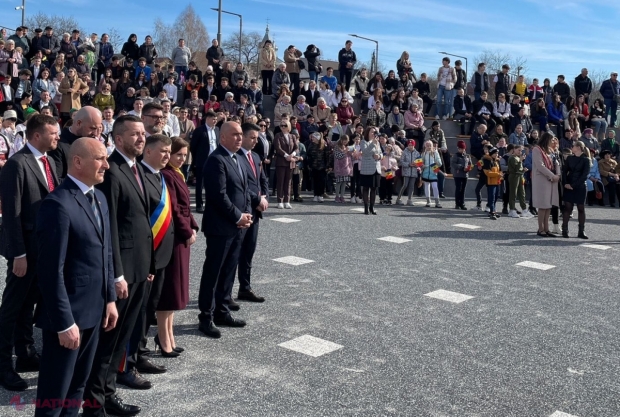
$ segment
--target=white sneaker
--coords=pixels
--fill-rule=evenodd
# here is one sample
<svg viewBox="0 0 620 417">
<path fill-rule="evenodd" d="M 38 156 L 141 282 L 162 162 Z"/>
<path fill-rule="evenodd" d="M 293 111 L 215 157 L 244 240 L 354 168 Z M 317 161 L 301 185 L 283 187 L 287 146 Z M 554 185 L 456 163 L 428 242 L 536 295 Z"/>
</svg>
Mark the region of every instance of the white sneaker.
<svg viewBox="0 0 620 417">
<path fill-rule="evenodd" d="M 413 200 L 409 199 L 408 198 L 406 205 L 410 206 L 414 206 L 414 204 Z"/>
<path fill-rule="evenodd" d="M 400 199 L 397 199 L 395 203 L 397 205 L 402 205 L 406 204 Z"/>
<path fill-rule="evenodd" d="M 292 209 L 292 207 L 290 203 L 285 203 L 284 206 L 285 209 Z"/>
<path fill-rule="evenodd" d="M 518 218 L 520 217 L 516 211 L 517 210 L 510 210 L 510 213 L 509 211 L 508 217 L 514 218 Z"/>
<path fill-rule="evenodd" d="M 280 209 L 284 209 L 284 204 L 282 203 L 278 203 L 277 208 Z"/>
<path fill-rule="evenodd" d="M 474 209 L 474 210 L 478 211 L 482 211 L 482 207 L 480 205 L 476 205 Z"/>
<path fill-rule="evenodd" d="M 486 206 L 484 211 L 486 212 L 490 212 L 490 207 L 488 206 Z"/>
<path fill-rule="evenodd" d="M 555 234 L 561 234 L 561 232 L 559 224 L 554 224 L 552 229 L 552 233 Z"/>
<path fill-rule="evenodd" d="M 436 120 L 440 120 L 440 116 L 438 115 L 436 115 L 435 118 Z"/>
<path fill-rule="evenodd" d="M 443 118 L 443 120 L 447 120 L 448 116 L 444 115 Z"/>
<path fill-rule="evenodd" d="M 319 203 L 323 203 L 324 202 L 324 198 L 322 196 L 318 196 L 318 201 Z"/>
<path fill-rule="evenodd" d="M 314 202 L 318 202 L 319 201 L 319 197 L 318 196 L 314 196 L 313 200 Z"/>
<path fill-rule="evenodd" d="M 357 201 L 356 197 L 351 197 L 350 202 L 351 203 L 356 203 Z"/>
<path fill-rule="evenodd" d="M 527 210 L 523 210 L 520 216 L 521 217 L 526 219 L 530 219 L 534 217 L 529 211 L 529 210 L 525 209 Z"/>
</svg>

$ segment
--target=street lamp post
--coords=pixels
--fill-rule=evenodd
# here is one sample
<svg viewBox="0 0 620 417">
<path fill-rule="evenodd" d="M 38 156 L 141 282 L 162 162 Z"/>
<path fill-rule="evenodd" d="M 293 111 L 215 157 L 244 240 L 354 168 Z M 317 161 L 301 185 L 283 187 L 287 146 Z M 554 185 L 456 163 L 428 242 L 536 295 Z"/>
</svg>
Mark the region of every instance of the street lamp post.
<svg viewBox="0 0 620 417">
<path fill-rule="evenodd" d="M 438 52 L 438 53 L 454 57 L 459 58 L 465 59 L 466 70 L 466 78 L 467 78 L 468 74 L 468 61 L 467 57 L 457 55 L 445 52 Z M 465 81 L 465 83 L 467 83 L 467 79 Z"/>
<path fill-rule="evenodd" d="M 222 8 L 222 0 L 219 0 L 218 7 L 217 12 L 218 10 L 218 31 L 217 36 L 218 44 L 221 48 L 221 28 Z"/>
<path fill-rule="evenodd" d="M 379 46 L 379 42 L 376 40 L 364 37 L 354 34 L 349 34 L 349 36 L 373 42 L 376 44 L 375 58 L 374 60 L 375 72 L 378 71 L 378 58 Z"/>
<path fill-rule="evenodd" d="M 15 10 L 20 10 L 20 8 L 22 12 L 21 25 L 24 26 L 25 26 L 25 0 L 22 0 L 22 5 L 20 6 L 15 7 Z"/>
<path fill-rule="evenodd" d="M 218 11 L 218 32 L 220 31 L 219 26 L 220 28 L 221 14 L 222 13 L 224 13 L 232 15 L 239 17 L 240 21 L 239 44 L 239 49 L 238 62 L 241 62 L 242 52 L 243 39 L 242 24 L 242 15 L 240 14 L 235 13 L 227 11 L 221 10 L 221 0 L 220 1 L 220 8 L 216 9 L 217 8 L 211 8 L 211 10 Z M 218 33 L 218 43 L 220 43 L 221 33 Z"/>
</svg>

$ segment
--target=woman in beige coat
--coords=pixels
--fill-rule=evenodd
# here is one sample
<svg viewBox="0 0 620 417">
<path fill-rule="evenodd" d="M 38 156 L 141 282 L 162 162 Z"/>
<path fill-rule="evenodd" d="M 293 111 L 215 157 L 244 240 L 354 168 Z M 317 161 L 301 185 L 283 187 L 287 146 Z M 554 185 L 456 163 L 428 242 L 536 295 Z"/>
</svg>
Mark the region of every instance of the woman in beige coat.
<svg viewBox="0 0 620 417">
<path fill-rule="evenodd" d="M 68 114 L 72 108 L 81 109 L 81 95 L 85 94 L 89 89 L 88 85 L 79 78 L 74 67 L 67 70 L 67 77 L 63 79 L 58 89 L 62 96 L 61 107 L 60 112 Z"/>
<path fill-rule="evenodd" d="M 532 202 L 538 211 L 538 236 L 545 237 L 556 237 L 549 230 L 549 217 L 552 206 L 559 206 L 559 196 L 558 183 L 561 179 L 559 166 L 550 155 L 553 142 L 558 140 L 552 134 L 545 132 L 538 141 L 538 145 L 533 148 L 532 153 Z"/>
<path fill-rule="evenodd" d="M 300 93 L 299 86 L 300 77 L 300 73 L 299 60 L 303 53 L 291 44 L 284 53 L 284 61 L 286 65 L 286 71 L 289 75 L 293 92 L 293 97 L 297 97 Z"/>
<path fill-rule="evenodd" d="M 260 65 L 262 81 L 262 91 L 264 95 L 271 94 L 272 89 L 271 82 L 275 69 L 276 61 L 276 53 L 274 49 L 271 41 L 267 40 L 263 46 L 260 53 Z"/>
</svg>

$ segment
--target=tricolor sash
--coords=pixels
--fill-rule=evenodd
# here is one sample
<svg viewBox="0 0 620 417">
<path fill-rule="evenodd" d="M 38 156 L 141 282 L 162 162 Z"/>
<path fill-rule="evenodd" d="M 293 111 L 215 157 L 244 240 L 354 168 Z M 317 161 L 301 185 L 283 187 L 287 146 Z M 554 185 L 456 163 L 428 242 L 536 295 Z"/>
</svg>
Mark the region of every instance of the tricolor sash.
<svg viewBox="0 0 620 417">
<path fill-rule="evenodd" d="M 156 209 L 150 217 L 150 221 L 152 229 L 153 241 L 155 251 L 159 247 L 170 224 L 171 220 L 171 214 L 170 199 L 166 184 L 163 175 L 161 176 L 162 188 L 161 198 Z"/>
</svg>

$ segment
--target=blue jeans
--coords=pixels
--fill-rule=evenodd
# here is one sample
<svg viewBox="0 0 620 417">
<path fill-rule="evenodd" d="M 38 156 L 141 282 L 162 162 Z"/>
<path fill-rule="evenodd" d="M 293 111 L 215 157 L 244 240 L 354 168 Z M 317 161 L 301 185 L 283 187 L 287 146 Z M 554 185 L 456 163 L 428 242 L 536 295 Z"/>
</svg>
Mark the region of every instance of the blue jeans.
<svg viewBox="0 0 620 417">
<path fill-rule="evenodd" d="M 611 118 L 609 122 L 609 127 L 614 127 L 616 122 L 617 109 L 618 105 L 616 101 L 613 99 L 604 99 L 604 103 L 606 107 L 607 111 L 607 116 L 609 116 L 611 112 Z"/>
<path fill-rule="evenodd" d="M 479 100 L 481 95 L 481 93 L 479 92 L 474 92 L 474 94 L 475 100 Z"/>
<path fill-rule="evenodd" d="M 309 79 L 315 81 L 316 83 L 318 79 L 318 75 L 316 71 L 308 71 L 309 75 Z"/>
<path fill-rule="evenodd" d="M 495 213 L 496 211 L 496 203 L 498 190 L 499 186 L 497 185 L 487 185 L 488 197 L 488 201 L 487 203 L 490 209 L 490 213 Z"/>
<path fill-rule="evenodd" d="M 436 114 L 440 117 L 446 116 L 450 116 L 453 106 L 454 89 L 450 90 L 446 90 L 444 86 L 440 85 L 437 92 L 436 109 Z M 443 99 L 443 104 L 441 103 Z"/>
<path fill-rule="evenodd" d="M 183 72 L 184 77 L 187 78 L 187 74 L 189 70 L 190 69 L 186 66 L 175 66 L 174 69 L 177 74 L 178 74 L 179 78 L 177 81 L 177 85 L 178 84 L 180 83 L 181 75 Z"/>
</svg>

